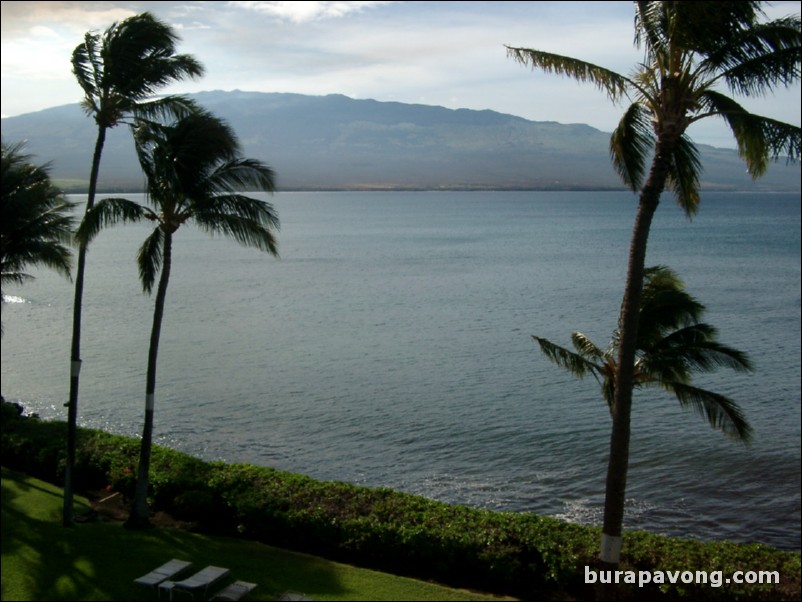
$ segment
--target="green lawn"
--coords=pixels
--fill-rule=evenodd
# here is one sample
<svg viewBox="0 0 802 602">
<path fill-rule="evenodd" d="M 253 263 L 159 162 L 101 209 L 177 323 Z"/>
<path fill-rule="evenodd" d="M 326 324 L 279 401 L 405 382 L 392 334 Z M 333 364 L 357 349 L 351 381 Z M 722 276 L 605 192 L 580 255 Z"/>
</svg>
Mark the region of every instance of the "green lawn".
<svg viewBox="0 0 802 602">
<path fill-rule="evenodd" d="M 156 592 L 135 585 L 132 580 L 172 558 L 189 559 L 197 569 L 213 564 L 231 569 L 231 580 L 238 579 L 257 583 L 258 587 L 247 597 L 252 600 L 272 600 L 285 591 L 301 592 L 316 600 L 492 600 L 497 598 L 332 562 L 255 543 L 226 538 L 208 537 L 173 529 L 156 528 L 145 531 L 130 531 L 115 523 L 94 522 L 64 529 L 60 524 L 62 491 L 46 483 L 2 469 L 2 528 L 0 542 L 2 569 L 2 600 L 157 600 Z M 88 510 L 87 500 L 76 498 L 76 513 Z M 179 600 L 190 598 L 178 595 Z"/>
</svg>

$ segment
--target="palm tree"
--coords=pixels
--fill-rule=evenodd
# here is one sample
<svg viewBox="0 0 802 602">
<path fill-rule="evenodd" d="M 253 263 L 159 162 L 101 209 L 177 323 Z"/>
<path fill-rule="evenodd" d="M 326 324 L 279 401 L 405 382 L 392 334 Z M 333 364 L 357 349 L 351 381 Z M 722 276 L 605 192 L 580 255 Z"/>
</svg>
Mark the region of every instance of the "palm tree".
<svg viewBox="0 0 802 602">
<path fill-rule="evenodd" d="M 706 308 L 685 291 L 683 285 L 674 272 L 663 266 L 646 268 L 638 318 L 638 333 L 633 374 L 633 387 L 637 389 L 661 389 L 674 396 L 684 409 L 692 409 L 713 427 L 736 441 L 747 442 L 751 440 L 752 430 L 736 402 L 721 394 L 693 386 L 692 378 L 695 373 L 711 372 L 722 366 L 739 371 L 749 371 L 753 367 L 745 353 L 718 343 L 716 328 L 699 321 Z M 619 355 L 621 340 L 619 328 L 606 349 L 599 348 L 586 336 L 579 332 L 572 333 L 573 351 L 559 346 L 543 338 L 533 336 L 544 354 L 554 363 L 581 378 L 589 374 L 595 377 L 601 388 L 601 392 L 613 417 L 616 400 Z M 612 592 L 602 588 L 597 593 L 602 598 L 612 597 Z"/>
<path fill-rule="evenodd" d="M 134 136 L 139 160 L 147 180 L 149 208 L 124 199 L 104 199 L 88 212 L 78 232 L 79 239 L 87 244 L 104 226 L 120 222 L 153 221 L 157 225 L 140 248 L 138 255 L 139 274 L 145 293 L 151 293 L 159 273 L 147 367 L 146 408 L 135 495 L 129 526 L 138 527 L 148 524 L 147 496 L 154 415 L 157 358 L 166 294 L 172 266 L 173 235 L 182 224 L 191 221 L 207 233 L 227 235 L 244 245 L 277 255 L 277 242 L 273 233 L 279 226 L 278 216 L 270 204 L 241 193 L 246 188 L 272 193 L 275 187 L 273 171 L 259 160 L 240 158 L 238 141 L 229 126 L 218 118 L 204 112 L 191 115 L 168 125 L 145 123 L 136 128 Z"/>
<path fill-rule="evenodd" d="M 632 390 L 635 384 L 638 319 L 649 230 L 662 193 L 667 187 L 690 218 L 700 202 L 699 177 L 702 169 L 697 148 L 686 133 L 689 126 L 706 117 L 720 117 L 729 125 L 750 174 L 756 179 L 766 171 L 770 159 L 785 155 L 792 161 L 800 157 L 800 128 L 749 112 L 719 89 L 746 96 L 764 95 L 800 79 L 800 16 L 788 17 L 766 22 L 758 2 L 721 2 L 635 1 L 635 44 L 644 48 L 644 60 L 628 77 L 582 60 L 526 48 L 507 47 L 508 56 L 525 65 L 594 84 L 616 102 L 625 98 L 631 102 L 611 137 L 610 150 L 613 164 L 625 183 L 640 196 L 629 252 L 627 275 L 619 322 L 620 334 L 612 410 L 612 425 L 601 551 L 601 561 L 612 568 L 619 562 L 629 449 Z"/>
<path fill-rule="evenodd" d="M 24 271 L 30 266 L 44 266 L 70 277 L 72 255 L 67 245 L 71 240 L 74 222 L 73 210 L 74 204 L 66 200 L 61 191 L 52 184 L 47 166 L 38 166 L 31 162 L 31 156 L 22 152 L 22 144 L 7 145 L 2 142 L 2 156 L 0 172 L 0 186 L 2 193 L 2 204 L 0 215 L 0 285 L 21 284 L 33 277 Z"/>
<path fill-rule="evenodd" d="M 193 103 L 181 97 L 152 98 L 157 91 L 169 83 L 188 77 L 197 77 L 203 74 L 203 67 L 192 56 L 175 54 L 177 37 L 171 28 L 148 13 L 142 13 L 111 25 L 102 36 L 95 32 L 88 32 L 83 42 L 74 49 L 72 57 L 73 72 L 84 93 L 82 105 L 87 114 L 93 116 L 97 126 L 97 135 L 90 174 L 86 207 L 88 212 L 94 205 L 101 158 L 107 131 L 129 118 L 139 119 L 167 115 L 180 115 L 195 109 Z M 87 247 L 80 243 L 76 270 L 71 351 L 71 373 L 68 409 L 67 458 L 65 472 L 63 522 L 65 526 L 73 524 L 73 493 L 72 474 L 74 465 L 79 381 L 82 303 Z"/>
</svg>

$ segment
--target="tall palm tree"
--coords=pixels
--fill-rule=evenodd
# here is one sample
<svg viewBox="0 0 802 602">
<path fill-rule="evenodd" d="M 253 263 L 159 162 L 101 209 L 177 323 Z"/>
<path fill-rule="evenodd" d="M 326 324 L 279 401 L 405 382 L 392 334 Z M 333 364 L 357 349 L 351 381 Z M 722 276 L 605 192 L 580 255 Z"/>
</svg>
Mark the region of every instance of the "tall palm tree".
<svg viewBox="0 0 802 602">
<path fill-rule="evenodd" d="M 663 266 L 644 269 L 644 282 L 638 315 L 638 332 L 633 373 L 633 387 L 637 389 L 659 389 L 673 395 L 684 409 L 691 409 L 705 419 L 710 425 L 736 441 L 747 442 L 751 440 L 752 430 L 737 403 L 724 395 L 691 385 L 693 374 L 711 372 L 723 366 L 739 371 L 748 371 L 753 368 L 746 354 L 717 342 L 717 329 L 699 320 L 706 308 L 684 290 L 683 285 L 674 272 Z M 571 335 L 575 352 L 533 335 L 544 354 L 554 363 L 581 378 L 589 374 L 595 377 L 613 418 L 618 388 L 616 380 L 620 374 L 617 363 L 620 356 L 621 334 L 619 329 L 614 334 L 607 348 L 601 349 L 582 333 L 575 332 Z M 612 597 L 613 592 L 602 586 L 597 595 L 603 599 Z"/>
<path fill-rule="evenodd" d="M 151 118 L 164 115 L 181 115 L 194 109 L 193 103 L 181 97 L 170 96 L 158 99 L 152 97 L 157 91 L 172 82 L 202 75 L 204 67 L 190 55 L 176 54 L 177 37 L 171 28 L 148 13 L 142 13 L 111 25 L 102 36 L 96 32 L 87 32 L 83 42 L 74 49 L 72 57 L 73 72 L 84 93 L 82 107 L 96 122 L 97 134 L 89 180 L 86 211 L 91 210 L 94 205 L 101 158 L 107 131 L 128 119 Z M 63 522 L 64 526 L 73 524 L 73 493 L 72 474 L 74 466 L 79 382 L 82 304 L 87 246 L 79 243 L 75 287 L 71 352 L 71 372 L 68 408 L 67 459 L 65 471 Z"/>
<path fill-rule="evenodd" d="M 629 450 L 632 389 L 635 384 L 638 316 L 641 300 L 648 235 L 662 193 L 667 187 L 690 218 L 699 205 L 699 177 L 702 169 L 697 148 L 687 134 L 688 126 L 707 117 L 721 117 L 732 130 L 740 154 L 754 179 L 765 173 L 770 159 L 785 155 L 793 161 L 800 156 L 800 128 L 751 113 L 719 89 L 725 88 L 735 95 L 758 96 L 800 80 L 800 16 L 764 21 L 760 2 L 635 1 L 635 44 L 644 49 L 644 59 L 628 77 L 582 60 L 526 48 L 507 47 L 509 56 L 524 65 L 594 84 L 615 102 L 627 98 L 630 103 L 610 140 L 612 162 L 625 183 L 640 195 L 629 252 L 627 275 L 619 322 L 620 336 L 612 411 L 613 419 L 607 477 L 601 556 L 601 561 L 612 568 L 619 562 Z"/>
<path fill-rule="evenodd" d="M 271 169 L 260 161 L 240 157 L 238 141 L 228 124 L 205 112 L 191 115 L 168 125 L 145 123 L 136 128 L 134 134 L 139 161 L 146 177 L 149 206 L 142 206 L 126 199 L 103 199 L 86 214 L 78 233 L 79 240 L 87 243 L 105 226 L 120 222 L 153 221 L 157 225 L 140 248 L 138 255 L 139 274 L 145 292 L 151 293 L 159 274 L 147 365 L 146 408 L 134 503 L 128 526 L 138 527 L 148 524 L 147 496 L 154 415 L 157 357 L 167 289 L 172 267 L 173 236 L 180 226 L 190 221 L 209 233 L 229 236 L 244 245 L 277 255 L 277 243 L 274 232 L 279 226 L 278 216 L 270 204 L 243 194 L 242 189 L 274 192 L 274 175 Z"/>
<path fill-rule="evenodd" d="M 61 191 L 52 184 L 47 167 L 32 163 L 30 155 L 23 153 L 21 144 L 7 145 L 2 142 L 2 155 L 0 171 L 0 189 L 2 193 L 0 215 L 0 285 L 21 284 L 33 277 L 25 271 L 30 266 L 44 266 L 70 277 L 72 255 L 68 245 L 72 238 L 74 222 L 73 210 L 74 204 L 66 200 Z"/>
</svg>

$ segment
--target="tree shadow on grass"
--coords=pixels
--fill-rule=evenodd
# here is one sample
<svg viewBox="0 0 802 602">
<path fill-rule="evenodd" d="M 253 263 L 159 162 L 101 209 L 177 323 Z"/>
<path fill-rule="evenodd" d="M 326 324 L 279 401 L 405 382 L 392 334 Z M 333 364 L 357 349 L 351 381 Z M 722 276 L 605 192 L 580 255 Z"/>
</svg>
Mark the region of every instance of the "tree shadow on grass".
<svg viewBox="0 0 802 602">
<path fill-rule="evenodd" d="M 287 552 L 257 543 L 227 538 L 211 538 L 175 529 L 159 528 L 137 531 L 125 530 L 120 523 L 93 522 L 67 528 L 61 526 L 61 490 L 3 469 L 2 488 L 2 599 L 55 600 L 158 600 L 157 591 L 134 585 L 133 580 L 172 558 L 191 560 L 196 570 L 208 565 L 223 566 L 231 570 L 230 579 L 219 584 L 221 588 L 234 578 L 259 584 L 248 598 L 260 600 L 274 599 L 279 593 L 289 590 L 304 592 L 312 597 L 333 597 L 347 595 L 331 565 L 314 557 Z M 89 506 L 81 500 L 81 508 Z"/>
</svg>

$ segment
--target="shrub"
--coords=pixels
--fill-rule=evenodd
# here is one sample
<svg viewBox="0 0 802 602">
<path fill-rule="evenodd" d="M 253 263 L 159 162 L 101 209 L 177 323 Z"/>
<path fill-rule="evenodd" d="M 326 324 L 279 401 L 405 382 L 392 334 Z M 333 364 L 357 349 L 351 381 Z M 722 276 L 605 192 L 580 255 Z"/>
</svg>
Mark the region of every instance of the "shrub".
<svg viewBox="0 0 802 602">
<path fill-rule="evenodd" d="M 214 522 L 216 507 L 213 497 L 208 491 L 198 490 L 189 490 L 176 495 L 172 501 L 170 512 L 175 518 L 192 522 L 206 524 Z"/>
</svg>

